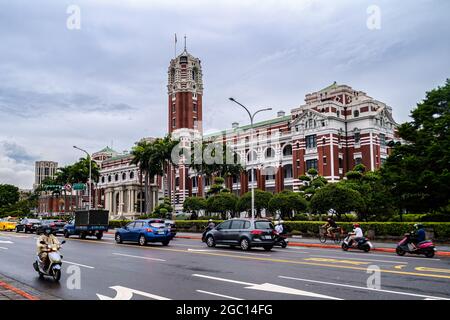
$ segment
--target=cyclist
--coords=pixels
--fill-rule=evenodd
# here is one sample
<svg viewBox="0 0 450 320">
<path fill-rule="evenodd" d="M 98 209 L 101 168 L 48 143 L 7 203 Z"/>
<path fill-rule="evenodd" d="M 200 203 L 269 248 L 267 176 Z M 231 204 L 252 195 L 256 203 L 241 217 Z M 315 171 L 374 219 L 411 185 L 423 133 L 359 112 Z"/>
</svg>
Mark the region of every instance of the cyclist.
<svg viewBox="0 0 450 320">
<path fill-rule="evenodd" d="M 327 236 L 331 238 L 332 236 L 333 238 L 333 234 L 337 229 L 338 227 L 335 221 L 330 217 L 327 218 L 327 222 L 326 224 L 322 226 L 327 232 Z"/>
</svg>

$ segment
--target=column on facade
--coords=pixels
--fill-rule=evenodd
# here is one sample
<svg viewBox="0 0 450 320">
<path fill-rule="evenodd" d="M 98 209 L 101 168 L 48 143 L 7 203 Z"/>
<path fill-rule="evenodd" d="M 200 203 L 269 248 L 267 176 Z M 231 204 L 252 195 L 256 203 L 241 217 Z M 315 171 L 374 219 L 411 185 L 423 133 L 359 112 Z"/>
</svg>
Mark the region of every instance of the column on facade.
<svg viewBox="0 0 450 320">
<path fill-rule="evenodd" d="M 284 190 L 284 177 L 283 166 L 281 165 L 276 168 L 275 181 L 275 191 L 276 193 L 280 192 Z"/>
<path fill-rule="evenodd" d="M 265 189 L 265 174 L 264 170 L 258 169 L 256 170 L 256 174 L 257 188 L 264 191 Z"/>
<path fill-rule="evenodd" d="M 245 172 L 241 172 L 240 177 L 241 184 L 240 182 L 241 187 L 240 190 L 240 194 L 241 196 L 247 192 L 248 192 L 249 188 L 248 187 L 249 181 L 247 172 L 243 171 Z"/>
</svg>

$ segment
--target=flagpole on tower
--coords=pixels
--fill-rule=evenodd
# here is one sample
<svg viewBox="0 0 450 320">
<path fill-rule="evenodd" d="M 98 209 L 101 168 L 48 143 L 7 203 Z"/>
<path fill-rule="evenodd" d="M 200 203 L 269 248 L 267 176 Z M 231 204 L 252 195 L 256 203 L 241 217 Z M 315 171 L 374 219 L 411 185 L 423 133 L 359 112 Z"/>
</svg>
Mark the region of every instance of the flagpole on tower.
<svg viewBox="0 0 450 320">
<path fill-rule="evenodd" d="M 174 56 L 176 59 L 176 52 L 177 40 L 177 36 L 175 32 L 174 50 Z"/>
</svg>

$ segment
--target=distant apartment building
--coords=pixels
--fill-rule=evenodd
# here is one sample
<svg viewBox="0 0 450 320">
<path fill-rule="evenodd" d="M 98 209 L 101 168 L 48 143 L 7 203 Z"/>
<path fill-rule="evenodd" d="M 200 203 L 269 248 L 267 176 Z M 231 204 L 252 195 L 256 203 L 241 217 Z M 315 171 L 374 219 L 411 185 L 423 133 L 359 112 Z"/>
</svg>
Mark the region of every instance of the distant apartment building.
<svg viewBox="0 0 450 320">
<path fill-rule="evenodd" d="M 33 186 L 34 189 L 41 184 L 47 178 L 54 178 L 58 167 L 58 163 L 57 162 L 49 161 L 36 161 L 35 164 L 35 182 Z"/>
</svg>

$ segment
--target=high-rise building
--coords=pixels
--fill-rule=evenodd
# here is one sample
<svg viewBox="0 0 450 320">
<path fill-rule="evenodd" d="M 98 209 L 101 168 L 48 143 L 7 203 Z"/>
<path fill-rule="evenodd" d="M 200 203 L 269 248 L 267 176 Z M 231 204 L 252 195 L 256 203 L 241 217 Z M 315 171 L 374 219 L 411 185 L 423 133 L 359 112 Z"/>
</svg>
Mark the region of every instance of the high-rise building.
<svg viewBox="0 0 450 320">
<path fill-rule="evenodd" d="M 58 163 L 57 162 L 49 161 L 36 161 L 35 164 L 35 182 L 33 186 L 33 188 L 35 188 L 39 186 L 46 178 L 54 178 L 58 167 Z"/>
</svg>

